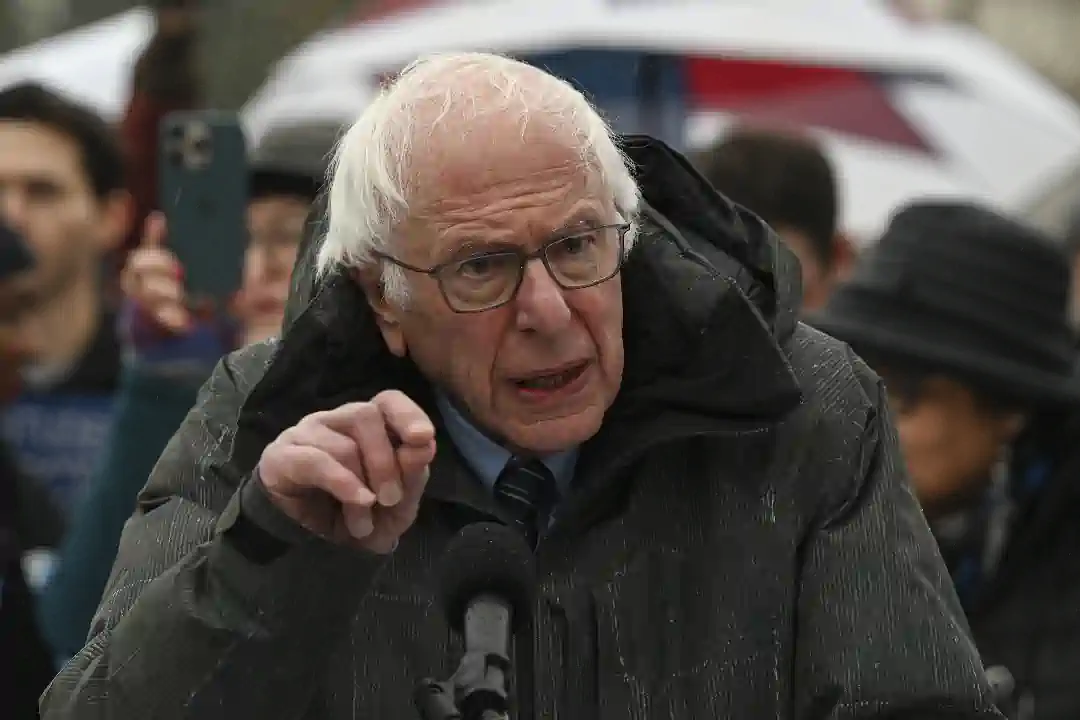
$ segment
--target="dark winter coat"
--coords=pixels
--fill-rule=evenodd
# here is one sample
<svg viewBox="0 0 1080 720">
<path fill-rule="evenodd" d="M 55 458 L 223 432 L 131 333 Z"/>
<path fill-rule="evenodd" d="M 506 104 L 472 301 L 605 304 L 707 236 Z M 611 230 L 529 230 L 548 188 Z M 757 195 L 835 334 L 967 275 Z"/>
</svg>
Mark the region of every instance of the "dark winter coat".
<svg viewBox="0 0 1080 720">
<path fill-rule="evenodd" d="M 539 718 L 638 720 L 666 718 L 929 719 L 996 718 L 978 659 L 949 578 L 899 463 L 896 436 L 885 409 L 880 382 L 847 347 L 796 322 L 799 268 L 760 220 L 724 201 L 679 157 L 655 141 L 635 137 L 627 143 L 647 200 L 641 239 L 623 270 L 626 364 L 623 387 L 599 434 L 582 448 L 574 491 L 536 552 L 542 587 L 535 603 L 535 676 L 518 678 L 519 701 Z M 281 343 L 257 345 L 235 353 L 221 365 L 159 462 L 124 533 L 112 578 L 86 648 L 70 662 L 42 700 L 45 719 L 335 720 L 415 717 L 410 695 L 418 678 L 449 675 L 461 652 L 433 601 L 432 572 L 446 543 L 464 523 L 499 516 L 490 499 L 442 432 L 420 518 L 390 558 L 367 555 L 313 538 L 277 511 L 250 476 L 266 443 L 307 414 L 398 387 L 436 414 L 427 385 L 411 364 L 387 353 L 360 291 L 342 274 L 310 291 L 311 246 L 300 259 L 290 325 Z"/>
</svg>

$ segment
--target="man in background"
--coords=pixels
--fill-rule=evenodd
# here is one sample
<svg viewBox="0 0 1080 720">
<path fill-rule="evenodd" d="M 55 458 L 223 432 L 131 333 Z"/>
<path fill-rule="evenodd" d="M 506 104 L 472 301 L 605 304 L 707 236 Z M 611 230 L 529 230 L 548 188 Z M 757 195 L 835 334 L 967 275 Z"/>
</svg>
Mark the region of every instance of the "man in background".
<svg viewBox="0 0 1080 720">
<path fill-rule="evenodd" d="M 102 292 L 100 275 L 107 254 L 120 243 L 129 222 L 130 204 L 124 185 L 123 159 L 115 135 L 99 116 L 37 85 L 21 85 L 0 92 L 0 216 L 24 237 L 37 260 L 29 281 L 35 305 L 30 320 L 42 340 L 40 348 L 23 374 L 24 390 L 4 419 L 3 432 L 24 469 L 40 479 L 66 508 L 72 505 L 95 462 L 106 435 L 120 365 L 120 352 L 111 315 Z"/>
<path fill-rule="evenodd" d="M 802 269 L 804 312 L 811 312 L 821 307 L 828 298 L 837 282 L 844 277 L 851 263 L 853 254 L 850 244 L 838 231 L 838 194 L 833 167 L 819 145 L 809 137 L 777 131 L 748 128 L 737 128 L 696 159 L 699 168 L 714 187 L 735 202 L 751 210 L 774 228 L 799 259 Z"/>
<path fill-rule="evenodd" d="M 248 216 L 250 235 L 234 316 L 220 319 L 230 326 L 228 333 L 194 325 L 183 302 L 182 269 L 177 258 L 164 247 L 164 218 L 152 216 L 141 245 L 130 254 L 122 275 L 128 323 L 121 323 L 127 365 L 120 386 L 106 447 L 60 550 L 58 567 L 41 599 L 42 622 L 56 655 L 63 663 L 82 648 L 107 581 L 124 525 L 141 490 L 169 440 L 196 401 L 197 391 L 222 356 L 241 346 L 264 341 L 279 334 L 290 287 L 290 276 L 311 208 L 321 191 L 327 161 L 340 130 L 336 124 L 313 123 L 272 129 L 253 150 Z"/>
<path fill-rule="evenodd" d="M 31 551 L 56 539 L 45 537 L 57 528 L 54 509 L 35 483 L 20 472 L 0 442 L 0 647 L 8 658 L 0 675 L 0 715 L 18 720 L 36 717 L 37 700 L 55 672 L 35 616 L 33 563 L 28 561 Z M 33 257 L 19 236 L 0 222 L 0 402 L 7 402 L 20 383 L 19 372 L 22 365 L 33 354 L 36 342 L 35 334 L 27 312 Z"/>
</svg>

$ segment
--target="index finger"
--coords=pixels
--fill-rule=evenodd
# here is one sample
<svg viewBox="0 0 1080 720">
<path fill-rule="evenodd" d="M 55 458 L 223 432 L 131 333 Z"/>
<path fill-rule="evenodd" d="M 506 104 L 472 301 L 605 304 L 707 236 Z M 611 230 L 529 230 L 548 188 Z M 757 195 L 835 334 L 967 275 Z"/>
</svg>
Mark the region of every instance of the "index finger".
<svg viewBox="0 0 1080 720">
<path fill-rule="evenodd" d="M 435 428 L 427 414 L 410 398 L 400 391 L 389 390 L 378 394 L 370 401 L 382 412 L 387 427 L 400 441 L 402 445 L 417 448 L 427 448 L 435 439 Z"/>
</svg>

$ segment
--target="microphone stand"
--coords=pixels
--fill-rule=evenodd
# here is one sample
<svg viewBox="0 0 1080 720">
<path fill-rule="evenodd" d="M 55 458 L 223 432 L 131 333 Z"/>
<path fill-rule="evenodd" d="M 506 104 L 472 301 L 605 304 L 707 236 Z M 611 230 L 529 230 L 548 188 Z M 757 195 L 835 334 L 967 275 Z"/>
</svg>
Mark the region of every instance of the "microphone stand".
<svg viewBox="0 0 1080 720">
<path fill-rule="evenodd" d="M 442 681 L 427 678 L 418 683 L 414 693 L 414 702 L 422 720 L 509 720 L 509 704 L 506 679 L 510 671 L 510 658 L 500 653 L 471 652 L 464 655 L 456 671 L 448 680 Z"/>
</svg>

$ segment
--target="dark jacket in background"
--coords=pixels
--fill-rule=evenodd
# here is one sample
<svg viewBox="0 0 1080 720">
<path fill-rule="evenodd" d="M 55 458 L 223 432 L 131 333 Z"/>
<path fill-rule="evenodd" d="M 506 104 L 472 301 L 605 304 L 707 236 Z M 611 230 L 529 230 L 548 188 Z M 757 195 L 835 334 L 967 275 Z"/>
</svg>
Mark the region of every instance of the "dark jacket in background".
<svg viewBox="0 0 1080 720">
<path fill-rule="evenodd" d="M 51 653 L 40 630 L 35 611 L 35 600 L 24 575 L 22 565 L 23 553 L 34 547 L 46 547 L 58 539 L 50 536 L 50 526 L 58 526 L 58 513 L 51 505 L 46 494 L 20 475 L 6 450 L 0 446 L 0 650 L 5 658 L 0 667 L 0 715 L 11 720 L 31 720 L 37 717 L 38 697 L 52 679 L 55 671 Z"/>
<path fill-rule="evenodd" d="M 1005 666 L 1016 680 L 1019 707 L 1032 711 L 1031 720 L 1073 720 L 1080 717 L 1080 692 L 1076 691 L 1080 670 L 1080 451 L 1076 450 L 1080 431 L 1080 413 L 1041 418 L 1015 450 L 1013 490 L 1015 509 L 1007 543 L 997 567 L 966 605 L 976 643 L 987 665 Z"/>
<path fill-rule="evenodd" d="M 26 383 L 18 397 L 5 407 L 0 423 L 4 438 L 20 469 L 31 476 L 44 487 L 68 518 L 81 499 L 90 477 L 100 458 L 101 450 L 109 431 L 121 367 L 121 349 L 115 330 L 115 316 L 106 310 L 99 321 L 97 330 L 90 344 L 65 375 L 39 384 Z"/>
<path fill-rule="evenodd" d="M 520 702 L 535 705 L 535 716 L 612 720 L 683 717 L 795 718 L 802 720 L 997 718 L 952 585 L 902 470 L 878 380 L 845 346 L 796 323 L 799 269 L 765 226 L 717 197 L 683 160 L 656 142 L 638 138 L 627 143 L 647 200 L 642 237 L 623 270 L 626 365 L 622 389 L 599 434 L 583 447 L 572 495 L 536 552 L 542 586 L 535 605 L 534 683 L 519 677 Z M 434 603 L 431 573 L 446 542 L 466 523 L 500 515 L 443 433 L 420 516 L 391 557 L 371 556 L 312 537 L 277 511 L 250 475 L 266 443 L 307 414 L 398 387 L 434 413 L 429 388 L 411 365 L 387 353 L 361 291 L 341 274 L 316 289 L 300 287 L 282 343 L 251 346 L 230 356 L 215 373 L 154 471 L 125 533 L 92 639 L 55 680 L 42 702 L 44 718 L 328 720 L 411 716 L 413 684 L 421 677 L 448 675 L 461 651 Z M 313 248 L 302 253 L 298 277 L 307 277 Z"/>
<path fill-rule="evenodd" d="M 66 659 L 75 655 L 85 644 L 93 616 L 101 600 L 115 557 L 124 523 L 134 510 L 136 499 L 166 445 L 195 402 L 196 388 L 189 384 L 133 367 L 125 369 L 116 401 L 112 426 L 101 461 L 91 480 L 58 553 L 58 567 L 39 600 L 41 621 L 56 656 Z"/>
<path fill-rule="evenodd" d="M 196 389 L 130 367 L 117 373 L 111 425 L 104 448 L 76 512 L 71 513 L 71 531 L 59 553 L 59 566 L 41 598 L 41 621 L 57 656 L 69 658 L 81 649 L 113 563 L 123 523 L 130 515 L 138 494 L 163 448 L 193 403 Z M 146 218 L 157 205 L 159 124 L 168 113 L 197 107 L 200 87 L 195 69 L 196 31 L 192 29 L 171 37 L 157 30 L 135 63 L 131 95 L 119 130 L 127 163 L 128 185 L 134 205 L 132 230 L 116 260 L 116 271 L 122 266 L 128 252 L 140 243 Z M 115 320 L 109 320 L 108 331 L 114 333 Z"/>
</svg>

